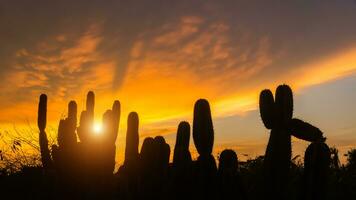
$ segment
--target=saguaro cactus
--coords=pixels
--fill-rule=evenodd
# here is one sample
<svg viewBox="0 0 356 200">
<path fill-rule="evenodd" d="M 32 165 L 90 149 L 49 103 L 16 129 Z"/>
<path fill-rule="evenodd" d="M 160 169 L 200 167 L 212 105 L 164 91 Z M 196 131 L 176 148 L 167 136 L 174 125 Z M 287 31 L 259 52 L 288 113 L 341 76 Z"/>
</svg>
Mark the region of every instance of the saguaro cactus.
<svg viewBox="0 0 356 200">
<path fill-rule="evenodd" d="M 326 199 L 328 189 L 327 191 L 328 178 L 330 171 L 330 156 L 331 158 L 330 151 L 328 145 L 321 141 L 317 141 L 319 142 L 314 142 L 309 145 L 305 152 L 304 161 L 304 170 L 303 199 L 307 200 L 322 199 Z"/>
<path fill-rule="evenodd" d="M 298 119 L 292 119 L 293 111 L 293 96 L 291 88 L 287 85 L 279 85 L 276 91 L 275 98 L 274 100 L 271 90 L 263 90 L 260 95 L 260 114 L 263 122 L 266 128 L 271 130 L 270 136 L 267 148 L 264 162 L 266 181 L 263 187 L 270 196 L 278 197 L 278 199 L 282 199 L 286 198 L 286 186 L 288 182 L 291 154 L 291 134 L 299 138 L 309 141 L 315 141 L 322 138 L 322 133 L 316 128 L 309 124 Z"/>
<path fill-rule="evenodd" d="M 48 141 L 47 136 L 45 131 L 46 127 L 47 117 L 47 97 L 45 94 L 41 94 L 40 96 L 38 110 L 38 118 L 37 123 L 38 121 L 39 135 L 39 140 L 41 156 L 42 163 L 44 168 L 51 168 L 53 164 L 48 146 Z"/>
</svg>

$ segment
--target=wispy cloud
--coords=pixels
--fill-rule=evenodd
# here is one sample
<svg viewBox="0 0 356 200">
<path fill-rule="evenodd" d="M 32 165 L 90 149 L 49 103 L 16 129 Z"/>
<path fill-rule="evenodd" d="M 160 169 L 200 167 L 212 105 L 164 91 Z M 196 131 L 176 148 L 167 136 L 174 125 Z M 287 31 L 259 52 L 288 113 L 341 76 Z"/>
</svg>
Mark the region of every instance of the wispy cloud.
<svg viewBox="0 0 356 200">
<path fill-rule="evenodd" d="M 95 90 L 98 97 L 96 114 L 101 115 L 114 99 L 120 99 L 123 107 L 123 122 L 128 112 L 135 111 L 139 113 L 143 128 L 142 135 L 169 134 L 174 133 L 177 122 L 182 119 L 191 120 L 193 104 L 197 98 L 207 98 L 211 103 L 214 117 L 219 118 L 244 114 L 248 111 L 256 109 L 259 90 L 266 88 L 273 88 L 282 82 L 291 84 L 297 93 L 310 86 L 345 77 L 356 72 L 356 28 L 353 24 L 356 20 L 356 4 L 351 0 L 339 2 L 333 1 L 314 2 L 302 1 L 290 1 L 286 2 L 274 1 L 187 1 L 186 0 L 155 4 L 151 1 L 109 2 L 104 4 L 100 1 L 82 1 L 70 2 L 62 1 L 31 3 L 11 1 L 1 1 L 0 6 L 0 24 L 1 28 L 0 39 L 0 104 L 0 123 L 20 123 L 28 119 L 32 121 L 36 119 L 37 96 L 41 93 L 47 93 L 49 97 L 49 113 L 50 121 L 55 124 L 65 112 L 67 102 L 72 99 L 78 100 L 79 108 L 83 107 L 86 90 Z"/>
</svg>

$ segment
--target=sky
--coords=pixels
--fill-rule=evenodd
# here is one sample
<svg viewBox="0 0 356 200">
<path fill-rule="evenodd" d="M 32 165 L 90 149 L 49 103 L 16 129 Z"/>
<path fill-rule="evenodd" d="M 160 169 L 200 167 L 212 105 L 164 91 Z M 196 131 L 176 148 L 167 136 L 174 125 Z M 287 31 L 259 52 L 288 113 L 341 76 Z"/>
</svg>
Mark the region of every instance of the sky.
<svg viewBox="0 0 356 200">
<path fill-rule="evenodd" d="M 183 120 L 192 122 L 194 102 L 200 98 L 208 99 L 211 106 L 215 131 L 214 156 L 227 147 L 236 150 L 241 160 L 263 154 L 270 134 L 260 120 L 258 108 L 258 97 L 261 90 L 268 88 L 274 91 L 279 84 L 288 84 L 293 88 L 295 101 L 294 116 L 318 126 L 324 133 L 330 146 L 336 146 L 342 153 L 356 146 L 356 92 L 356 0 L 245 1 L 227 0 L 166 1 L 162 0 L 144 1 L 94 1 L 0 0 L 0 130 L 36 123 L 38 98 L 41 93 L 48 94 L 48 124 L 55 128 L 61 118 L 65 117 L 67 104 L 70 100 L 76 100 L 81 111 L 87 91 L 92 90 L 96 95 L 96 121 L 100 124 L 101 116 L 115 99 L 119 99 L 122 106 L 119 136 L 117 142 L 117 161 L 122 162 L 128 112 L 135 111 L 139 113 L 141 142 L 145 136 L 163 135 L 173 149 L 177 124 Z M 302 155 L 308 143 L 293 138 L 293 155 Z M 192 152 L 196 151 L 191 140 Z"/>
</svg>

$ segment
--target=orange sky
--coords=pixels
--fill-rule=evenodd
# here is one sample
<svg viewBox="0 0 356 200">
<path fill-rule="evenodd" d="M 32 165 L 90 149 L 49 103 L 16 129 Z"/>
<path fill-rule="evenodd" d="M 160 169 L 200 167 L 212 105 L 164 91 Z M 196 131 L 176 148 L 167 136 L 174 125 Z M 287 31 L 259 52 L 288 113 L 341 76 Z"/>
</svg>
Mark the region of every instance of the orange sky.
<svg viewBox="0 0 356 200">
<path fill-rule="evenodd" d="M 256 125 L 251 122 L 253 129 L 242 127 L 252 133 L 249 137 L 241 133 L 230 133 L 234 128 L 227 118 L 245 118 L 256 111 L 259 92 L 267 87 L 273 89 L 280 83 L 290 84 L 295 92 L 295 98 L 301 98 L 312 96 L 308 88 L 330 91 L 329 95 L 334 96 L 330 84 L 339 85 L 343 88 L 354 88 L 348 81 L 346 85 L 341 81 L 351 78 L 351 83 L 355 83 L 356 65 L 356 29 L 352 25 L 356 17 L 350 6 L 352 1 L 336 4 L 330 2 L 303 6 L 297 3 L 259 5 L 255 2 L 235 4 L 230 2 L 218 3 L 210 1 L 196 3 L 196 9 L 187 9 L 187 2 L 176 3 L 171 14 L 167 11 L 168 5 L 162 5 L 162 9 L 149 7 L 146 9 L 134 3 L 127 5 L 126 9 L 139 12 L 141 16 L 137 16 L 130 12 L 115 12 L 124 8 L 116 4 L 106 6 L 99 3 L 88 3 L 85 8 L 91 12 L 80 11 L 68 17 L 61 14 L 60 9 L 65 8 L 69 10 L 75 9 L 77 5 L 69 6 L 58 2 L 58 9 L 50 7 L 54 12 L 43 11 L 47 4 L 42 7 L 29 7 L 27 13 L 39 13 L 31 17 L 16 11 L 26 10 L 24 5 L 20 6 L 7 2 L 2 5 L 8 10 L 0 22 L 7 32 L 0 36 L 0 42 L 4 42 L 4 48 L 0 52 L 1 63 L 0 75 L 1 105 L 0 129 L 10 129 L 13 125 L 21 127 L 28 122 L 35 123 L 38 97 L 41 93 L 47 93 L 49 98 L 48 118 L 51 126 L 55 127 L 61 117 L 65 117 L 67 101 L 77 100 L 79 108 L 83 108 L 86 92 L 91 89 L 97 94 L 96 105 L 97 121 L 100 122 L 101 114 L 110 107 L 114 99 L 120 99 L 122 106 L 122 114 L 118 144 L 118 160 L 122 160 L 122 155 L 126 117 L 131 110 L 139 113 L 141 136 L 156 135 L 166 135 L 169 142 L 173 145 L 176 126 L 181 119 L 191 121 L 194 102 L 199 98 L 205 98 L 210 101 L 214 118 L 218 121 L 216 148 L 216 153 L 224 147 L 237 149 L 240 153 L 253 155 L 262 154 L 268 139 L 267 130 L 260 124 Z M 349 143 L 341 142 L 335 138 L 343 131 L 326 128 L 331 131 L 331 142 L 345 149 L 352 147 L 356 138 L 352 138 Z M 326 112 L 314 116 L 296 109 L 297 114 L 310 120 L 318 125 L 318 117 L 324 116 Z M 297 153 L 302 152 L 306 144 L 296 141 L 295 149 Z M 340 118 L 335 127 L 344 127 L 344 120 Z M 350 111 L 344 114 L 344 118 L 351 118 L 355 115 Z M 348 127 L 356 132 L 356 125 L 350 121 Z M 336 16 L 325 23 L 325 17 L 331 15 Z M 355 99 L 355 94 L 347 94 L 346 98 Z M 254 115 L 252 122 L 258 121 L 258 115 Z M 267 10 L 260 13 L 260 6 Z M 152 14 L 149 10 L 160 9 Z M 342 105 L 344 109 L 353 105 Z M 5 20 L 15 20 L 10 24 Z M 24 24 L 32 24 L 31 28 Z M 335 108 L 340 105 L 332 104 Z"/>
</svg>

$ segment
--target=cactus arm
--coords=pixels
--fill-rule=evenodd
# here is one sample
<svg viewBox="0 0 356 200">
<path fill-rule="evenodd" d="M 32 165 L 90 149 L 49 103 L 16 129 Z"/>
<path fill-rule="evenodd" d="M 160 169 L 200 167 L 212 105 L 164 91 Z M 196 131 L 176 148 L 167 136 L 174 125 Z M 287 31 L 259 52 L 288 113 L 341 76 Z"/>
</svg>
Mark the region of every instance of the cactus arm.
<svg viewBox="0 0 356 200">
<path fill-rule="evenodd" d="M 292 119 L 289 126 L 290 126 L 290 129 L 293 136 L 298 138 L 304 140 L 312 142 L 317 142 L 315 141 L 323 140 L 323 133 L 316 127 L 310 124 L 299 119 L 293 118 L 295 119 Z"/>
<path fill-rule="evenodd" d="M 273 128 L 274 124 L 275 116 L 275 107 L 273 95 L 271 91 L 266 89 L 267 90 L 263 90 L 260 94 L 259 103 L 260 115 L 263 122 L 266 128 L 269 129 Z"/>
<path fill-rule="evenodd" d="M 119 101 L 117 100 L 115 101 L 114 102 L 112 108 L 112 117 L 113 129 L 111 137 L 111 141 L 112 139 L 115 144 L 117 138 L 119 127 L 120 118 L 121 112 L 121 106 Z"/>
<path fill-rule="evenodd" d="M 50 152 L 48 146 L 48 141 L 47 136 L 45 130 L 46 126 L 47 106 L 47 97 L 45 94 L 41 94 L 40 97 L 39 105 L 38 110 L 38 118 L 39 138 L 39 142 L 41 155 L 41 159 L 43 167 L 47 169 L 52 167 L 53 162 L 52 161 L 50 154 Z"/>
<path fill-rule="evenodd" d="M 278 120 L 280 120 L 281 123 L 280 124 L 281 126 L 285 126 L 289 123 L 292 118 L 293 112 L 293 94 L 291 88 L 287 85 L 281 85 L 277 87 L 275 96 L 276 113 Z"/>
<path fill-rule="evenodd" d="M 79 126 L 77 130 L 77 133 L 81 142 L 87 142 L 89 138 L 89 134 L 90 124 L 89 124 L 87 111 L 82 111 L 81 114 L 80 119 Z"/>
<path fill-rule="evenodd" d="M 58 128 L 58 143 L 60 147 L 65 147 L 63 148 L 69 147 L 74 147 L 77 141 L 75 130 L 76 130 L 77 116 L 76 118 L 77 112 L 77 105 L 75 101 L 71 101 L 68 105 L 68 117 L 65 119 L 60 120 Z"/>
<path fill-rule="evenodd" d="M 88 114 L 88 118 L 89 124 L 92 124 L 94 120 L 94 110 L 95 100 L 95 96 L 94 92 L 90 91 L 89 91 L 87 95 L 86 104 L 86 110 Z"/>
<path fill-rule="evenodd" d="M 77 124 L 77 105 L 75 101 L 70 101 L 68 105 L 68 118 L 69 124 L 68 124 L 72 135 L 73 133 L 75 137 L 75 132 Z"/>
<path fill-rule="evenodd" d="M 105 134 L 104 136 L 106 140 L 108 146 L 109 145 L 114 145 L 115 141 L 112 141 L 111 138 L 113 130 L 113 119 L 112 121 L 113 114 L 112 110 L 108 110 L 104 113 L 102 122 L 103 126 L 103 129 Z"/>
</svg>

